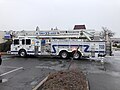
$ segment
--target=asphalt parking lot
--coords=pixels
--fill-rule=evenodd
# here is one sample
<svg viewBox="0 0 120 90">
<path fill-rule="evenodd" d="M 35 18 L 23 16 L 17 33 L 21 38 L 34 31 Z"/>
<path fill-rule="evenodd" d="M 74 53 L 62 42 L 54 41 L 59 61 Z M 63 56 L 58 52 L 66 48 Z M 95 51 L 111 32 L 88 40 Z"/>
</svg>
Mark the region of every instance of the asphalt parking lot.
<svg viewBox="0 0 120 90">
<path fill-rule="evenodd" d="M 17 56 L 5 55 L 2 56 L 3 61 L 2 65 L 0 67 L 0 79 L 2 80 L 0 84 L 0 90 L 31 90 L 42 80 L 49 74 L 56 71 L 68 69 L 71 62 L 68 58 L 68 60 L 63 60 L 59 58 L 55 57 L 33 57 L 21 58 Z M 120 86 L 120 55 L 118 50 L 117 52 L 113 53 L 116 55 L 111 57 L 107 57 L 104 59 L 105 63 L 104 64 L 99 61 L 83 60 L 77 60 L 73 61 L 70 67 L 70 69 L 78 69 L 83 71 L 86 75 L 88 79 L 90 87 L 90 90 L 119 90 Z"/>
</svg>

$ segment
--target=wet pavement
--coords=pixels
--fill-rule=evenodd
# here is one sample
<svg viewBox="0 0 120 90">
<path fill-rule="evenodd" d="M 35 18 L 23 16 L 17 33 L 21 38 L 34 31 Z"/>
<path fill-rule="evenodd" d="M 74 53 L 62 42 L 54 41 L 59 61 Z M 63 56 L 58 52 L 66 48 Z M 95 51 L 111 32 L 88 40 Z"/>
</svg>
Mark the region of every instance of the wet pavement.
<svg viewBox="0 0 120 90">
<path fill-rule="evenodd" d="M 56 71 L 70 69 L 78 69 L 83 71 L 86 75 L 88 79 L 90 86 L 90 90 L 120 90 L 120 52 L 118 51 L 117 51 L 113 54 L 116 55 L 111 57 L 107 57 L 103 60 L 106 62 L 102 63 L 100 61 L 82 60 L 76 60 L 71 62 L 70 59 L 66 60 L 63 60 L 59 58 L 55 57 L 48 57 L 50 56 L 44 57 L 33 57 L 21 58 L 16 56 L 6 55 L 2 56 L 3 62 L 1 66 L 0 67 L 0 77 L 2 80 L 0 84 L 0 90 L 31 90 L 42 80 L 49 74 Z M 71 66 L 68 65 L 72 64 L 71 65 Z"/>
</svg>

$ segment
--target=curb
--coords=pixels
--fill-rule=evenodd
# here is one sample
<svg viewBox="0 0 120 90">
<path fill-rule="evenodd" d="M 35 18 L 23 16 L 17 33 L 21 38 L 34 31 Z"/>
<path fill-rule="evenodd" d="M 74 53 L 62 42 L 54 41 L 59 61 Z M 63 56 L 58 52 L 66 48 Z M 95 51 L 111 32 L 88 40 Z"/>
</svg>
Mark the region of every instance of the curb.
<svg viewBox="0 0 120 90">
<path fill-rule="evenodd" d="M 86 82 L 87 86 L 87 90 L 90 90 L 89 82 L 87 80 Z"/>
<path fill-rule="evenodd" d="M 47 80 L 49 75 L 46 77 L 34 88 L 31 90 L 36 90 L 41 86 L 45 83 L 43 82 L 47 82 L 45 81 Z"/>
</svg>

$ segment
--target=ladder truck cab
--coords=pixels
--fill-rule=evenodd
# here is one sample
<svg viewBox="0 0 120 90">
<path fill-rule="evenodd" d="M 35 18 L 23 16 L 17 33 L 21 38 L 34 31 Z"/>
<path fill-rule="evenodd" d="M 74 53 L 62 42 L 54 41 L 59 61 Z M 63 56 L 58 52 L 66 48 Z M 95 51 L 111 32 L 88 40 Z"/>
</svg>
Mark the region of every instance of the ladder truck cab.
<svg viewBox="0 0 120 90">
<path fill-rule="evenodd" d="M 97 39 L 97 41 L 93 39 L 94 37 L 93 33 L 89 32 L 91 31 L 86 32 L 86 30 L 82 30 L 66 31 L 60 31 L 56 30 L 54 31 L 37 31 L 34 36 L 28 36 L 30 35 L 24 36 L 18 36 L 18 37 L 13 39 L 13 42 L 11 46 L 11 54 L 15 54 L 21 56 L 21 57 L 25 57 L 27 55 L 58 55 L 62 58 L 67 59 L 65 58 L 73 57 L 74 59 L 78 59 L 85 56 L 90 57 L 92 57 L 105 56 L 106 52 L 105 51 L 105 41 L 100 40 L 98 41 Z"/>
</svg>

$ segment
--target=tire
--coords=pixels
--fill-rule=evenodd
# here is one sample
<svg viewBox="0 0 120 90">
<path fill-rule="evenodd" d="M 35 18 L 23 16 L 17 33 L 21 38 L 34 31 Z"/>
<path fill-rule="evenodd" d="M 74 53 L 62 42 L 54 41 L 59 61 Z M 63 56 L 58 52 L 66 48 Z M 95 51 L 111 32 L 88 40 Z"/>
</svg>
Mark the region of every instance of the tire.
<svg viewBox="0 0 120 90">
<path fill-rule="evenodd" d="M 69 55 L 67 51 L 61 51 L 60 53 L 60 57 L 64 59 L 67 59 Z"/>
<path fill-rule="evenodd" d="M 78 51 L 76 52 L 74 52 L 72 53 L 73 59 L 77 60 L 80 59 L 81 55 L 82 54 Z"/>
<path fill-rule="evenodd" d="M 25 50 L 20 50 L 19 52 L 19 56 L 22 57 L 26 57 L 26 55 L 27 55 Z"/>
</svg>

